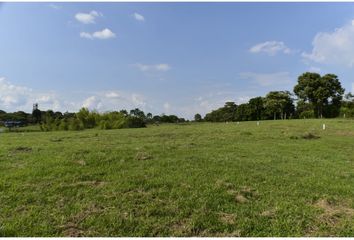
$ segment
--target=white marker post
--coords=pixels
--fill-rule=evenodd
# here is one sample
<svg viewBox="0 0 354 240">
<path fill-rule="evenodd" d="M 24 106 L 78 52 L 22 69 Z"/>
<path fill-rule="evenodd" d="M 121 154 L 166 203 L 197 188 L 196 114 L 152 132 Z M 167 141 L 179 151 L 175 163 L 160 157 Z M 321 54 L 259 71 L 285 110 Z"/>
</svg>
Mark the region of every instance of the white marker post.
<svg viewBox="0 0 354 240">
<path fill-rule="evenodd" d="M 257 121 L 257 125 L 258 127 L 260 123 L 258 122 L 260 121 Z"/>
<path fill-rule="evenodd" d="M 322 126 L 324 131 L 326 128 L 325 124 L 322 124 L 324 125 Z"/>
</svg>

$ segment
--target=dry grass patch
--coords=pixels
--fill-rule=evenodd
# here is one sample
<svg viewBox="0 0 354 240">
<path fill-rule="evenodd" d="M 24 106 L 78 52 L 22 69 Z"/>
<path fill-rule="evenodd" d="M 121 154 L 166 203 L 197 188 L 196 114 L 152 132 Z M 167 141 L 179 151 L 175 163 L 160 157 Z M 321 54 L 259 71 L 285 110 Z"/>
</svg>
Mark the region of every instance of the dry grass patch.
<svg viewBox="0 0 354 240">
<path fill-rule="evenodd" d="M 270 210 L 266 210 L 261 213 L 260 212 L 260 216 L 270 218 L 274 217 L 276 214 L 276 210 L 274 209 Z"/>
<path fill-rule="evenodd" d="M 257 191 L 249 187 L 243 187 L 238 191 L 236 191 L 232 189 L 229 189 L 227 192 L 228 194 L 236 196 L 235 197 L 235 201 L 238 203 L 246 203 L 257 197 L 258 197 L 258 195 Z"/>
<path fill-rule="evenodd" d="M 21 147 L 17 147 L 10 150 L 10 152 L 15 154 L 16 153 L 27 153 L 32 152 L 32 148 L 31 147 L 27 147 L 19 146 Z"/>
<path fill-rule="evenodd" d="M 304 133 L 306 134 L 302 135 L 302 138 L 305 139 L 310 140 L 314 139 L 318 139 L 321 137 L 319 136 L 318 136 L 313 133 Z"/>
<path fill-rule="evenodd" d="M 152 155 L 146 152 L 138 152 L 135 157 L 136 160 L 145 160 L 152 159 Z"/>
<path fill-rule="evenodd" d="M 332 217 L 339 216 L 345 216 L 350 217 L 354 216 L 354 209 L 351 208 L 346 205 L 336 205 L 333 203 L 332 203 L 325 199 L 321 199 L 315 203 L 314 206 L 323 210 L 323 214 L 320 216 L 334 216 Z"/>
<path fill-rule="evenodd" d="M 331 202 L 326 199 L 321 199 L 312 205 L 316 208 L 322 210 L 322 214 L 316 217 L 315 225 L 309 229 L 309 234 L 314 235 L 318 234 L 320 225 L 328 231 L 325 235 L 328 236 L 332 236 L 331 232 L 340 226 L 344 222 L 354 217 L 354 209 L 347 206 L 347 204 L 343 203 L 338 204 Z"/>
<path fill-rule="evenodd" d="M 86 164 L 87 163 L 83 160 L 78 160 L 77 163 L 82 166 L 85 166 Z"/>
<path fill-rule="evenodd" d="M 249 201 L 246 197 L 241 194 L 237 194 L 235 197 L 235 201 L 238 203 L 245 203 Z"/>
<path fill-rule="evenodd" d="M 176 236 L 185 236 L 190 235 L 191 231 L 191 220 L 189 219 L 183 219 L 173 224 L 171 228 L 173 234 L 171 235 Z"/>
<path fill-rule="evenodd" d="M 214 233 L 210 232 L 207 230 L 203 231 L 200 235 L 200 237 L 241 237 L 241 232 L 240 230 L 236 230 L 231 232 L 220 232 Z"/>
<path fill-rule="evenodd" d="M 80 186 L 88 186 L 99 187 L 104 186 L 107 182 L 95 180 L 91 181 L 79 181 L 68 185 L 71 186 L 75 186 L 73 187 Z"/>
<path fill-rule="evenodd" d="M 65 237 L 81 237 L 87 235 L 90 231 L 86 231 L 79 226 L 85 219 L 91 215 L 100 213 L 104 210 L 102 208 L 97 206 L 98 205 L 93 204 L 87 208 L 83 211 L 71 217 L 68 222 L 64 225 L 60 227 L 60 228 L 62 232 Z"/>
<path fill-rule="evenodd" d="M 235 220 L 236 216 L 234 214 L 228 213 L 219 213 L 219 217 L 220 221 L 226 224 L 231 224 L 229 225 L 235 224 Z"/>
</svg>

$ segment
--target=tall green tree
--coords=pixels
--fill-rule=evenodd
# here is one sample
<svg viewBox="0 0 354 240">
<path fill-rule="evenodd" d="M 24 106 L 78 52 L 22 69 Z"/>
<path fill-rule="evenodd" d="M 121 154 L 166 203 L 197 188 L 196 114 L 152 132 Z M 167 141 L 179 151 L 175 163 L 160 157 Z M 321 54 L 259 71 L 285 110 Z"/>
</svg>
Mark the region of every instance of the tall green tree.
<svg viewBox="0 0 354 240">
<path fill-rule="evenodd" d="M 323 76 L 317 73 L 307 72 L 298 77 L 298 83 L 294 88 L 294 92 L 298 97 L 300 99 L 304 101 L 312 104 L 314 108 L 313 110 L 316 117 L 322 117 L 323 113 L 325 112 L 327 116 L 331 116 L 337 113 L 339 114 L 340 102 L 344 93 L 344 88 L 342 88 L 341 84 L 337 76 L 333 74 L 327 74 Z"/>
<path fill-rule="evenodd" d="M 206 115 L 204 119 L 206 120 L 204 121 L 219 122 L 236 121 L 236 113 L 238 106 L 233 102 L 226 102 L 224 106 L 218 109 L 214 110 Z"/>
<path fill-rule="evenodd" d="M 266 95 L 265 100 L 265 107 L 270 115 L 272 112 L 274 120 L 279 116 L 281 119 L 288 118 L 293 114 L 295 108 L 289 91 L 271 91 Z"/>
<path fill-rule="evenodd" d="M 264 108 L 264 98 L 262 97 L 254 97 L 256 98 L 251 98 L 249 101 L 249 108 L 251 112 L 251 120 L 260 120 L 262 117 L 263 113 L 265 109 Z"/>
<path fill-rule="evenodd" d="M 198 112 L 196 115 L 195 113 L 194 120 L 196 122 L 201 122 L 202 121 L 202 117 Z"/>
</svg>

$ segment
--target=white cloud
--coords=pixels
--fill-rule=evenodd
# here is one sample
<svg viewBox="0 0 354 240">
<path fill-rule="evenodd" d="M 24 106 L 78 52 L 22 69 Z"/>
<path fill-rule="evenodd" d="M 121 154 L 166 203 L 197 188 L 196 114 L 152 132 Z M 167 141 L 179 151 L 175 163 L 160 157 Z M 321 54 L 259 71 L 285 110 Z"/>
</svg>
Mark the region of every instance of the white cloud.
<svg viewBox="0 0 354 240">
<path fill-rule="evenodd" d="M 151 109 L 151 106 L 147 102 L 144 96 L 138 93 L 123 91 L 113 90 L 108 91 L 102 91 L 90 93 L 90 95 L 83 100 L 80 105 L 76 104 L 76 109 L 79 109 L 81 107 L 86 107 L 92 110 L 94 109 L 100 111 L 111 111 L 125 109 L 130 109 L 139 108 L 145 111 Z"/>
<path fill-rule="evenodd" d="M 153 65 L 149 65 L 137 63 L 135 65 L 139 70 L 144 72 L 151 71 L 165 72 L 170 70 L 171 68 L 169 64 L 163 63 Z"/>
<path fill-rule="evenodd" d="M 134 18 L 138 21 L 145 21 L 145 20 L 144 16 L 140 14 L 135 12 L 133 15 Z"/>
<path fill-rule="evenodd" d="M 62 6 L 61 6 L 54 4 L 49 4 L 48 6 L 51 8 L 58 10 L 62 9 Z"/>
<path fill-rule="evenodd" d="M 85 32 L 81 32 L 80 35 L 80 37 L 89 39 L 93 39 L 93 36 L 89 33 Z"/>
<path fill-rule="evenodd" d="M 118 92 L 112 91 L 107 93 L 106 92 L 105 97 L 110 98 L 119 98 L 120 96 L 120 94 Z"/>
<path fill-rule="evenodd" d="M 285 42 L 277 41 L 265 41 L 267 42 L 260 43 L 250 48 L 249 51 L 252 53 L 259 53 L 263 52 L 271 56 L 273 56 L 280 52 L 286 54 L 292 53 L 291 52 L 291 50 L 283 43 Z"/>
<path fill-rule="evenodd" d="M 146 105 L 146 103 L 143 96 L 139 95 L 140 94 L 133 93 L 131 96 L 132 103 L 136 106 L 139 107 L 145 107 Z"/>
<path fill-rule="evenodd" d="M 290 84 L 292 80 L 289 73 L 287 72 L 266 73 L 265 73 L 244 72 L 239 74 L 240 79 L 250 80 L 255 82 L 262 86 L 266 87 L 269 86 L 282 86 Z"/>
<path fill-rule="evenodd" d="M 82 32 L 80 33 L 80 37 L 90 39 L 101 39 L 101 40 L 105 39 L 114 38 L 116 35 L 110 29 L 106 28 L 101 31 L 97 31 L 93 33 Z"/>
<path fill-rule="evenodd" d="M 95 19 L 100 16 L 102 16 L 102 14 L 97 12 L 98 11 L 92 11 L 89 13 L 77 13 L 75 16 L 76 20 L 84 24 L 91 24 L 95 23 Z"/>
<path fill-rule="evenodd" d="M 157 71 L 166 71 L 170 70 L 171 67 L 167 64 L 157 64 L 155 67 Z"/>
<path fill-rule="evenodd" d="M 105 111 L 111 111 L 115 110 L 139 108 L 145 111 L 153 109 L 147 102 L 144 96 L 138 93 L 114 90 L 89 93 L 75 94 L 75 98 L 69 101 L 62 94 L 58 94 L 54 92 L 38 92 L 27 87 L 15 85 L 6 80 L 4 77 L 0 77 L 0 110 L 10 111 L 8 112 L 19 111 L 31 112 L 34 103 L 38 103 L 41 110 L 46 110 L 50 109 L 54 111 L 72 111 L 76 112 L 82 107 L 86 107 L 92 110 Z M 74 95 L 69 93 L 69 97 Z"/>
<path fill-rule="evenodd" d="M 320 73 L 321 71 L 321 69 L 317 67 L 310 67 L 308 71 L 311 72 Z"/>
<path fill-rule="evenodd" d="M 30 88 L 22 86 L 15 85 L 6 80 L 4 77 L 0 77 L 0 109 L 7 111 L 19 111 L 19 110 L 23 111 L 28 112 L 32 111 L 32 107 L 33 103 L 39 103 L 43 107 L 48 109 L 57 110 L 61 108 L 60 102 L 57 98 L 55 94 L 50 92 L 48 93 L 41 93 L 34 91 Z"/>
<path fill-rule="evenodd" d="M 96 96 L 91 96 L 87 98 L 83 101 L 82 107 L 88 108 L 90 110 L 100 110 L 102 106 L 102 101 Z"/>
<path fill-rule="evenodd" d="M 204 116 L 205 114 L 224 106 L 225 102 L 231 101 L 236 103 L 237 105 L 248 102 L 251 97 L 256 96 L 254 93 L 248 96 L 249 92 L 245 91 L 240 92 L 234 91 L 213 91 L 202 95 L 188 101 L 187 104 L 179 107 L 177 106 L 173 108 L 173 113 L 179 116 L 185 117 L 189 119 L 193 119 L 195 114 L 198 113 Z"/>
<path fill-rule="evenodd" d="M 32 93 L 32 89 L 20 86 L 18 86 L 14 85 L 9 82 L 3 77 L 1 77 L 0 80 L 0 106 L 5 109 L 9 109 L 14 107 L 23 106 L 26 104 L 27 97 L 31 95 Z"/>
<path fill-rule="evenodd" d="M 354 20 L 346 25 L 336 29 L 331 32 L 321 32 L 317 33 L 312 42 L 313 48 L 310 53 L 303 52 L 302 55 L 305 60 L 309 60 L 314 62 L 321 63 L 337 65 L 341 66 L 354 67 Z"/>
</svg>

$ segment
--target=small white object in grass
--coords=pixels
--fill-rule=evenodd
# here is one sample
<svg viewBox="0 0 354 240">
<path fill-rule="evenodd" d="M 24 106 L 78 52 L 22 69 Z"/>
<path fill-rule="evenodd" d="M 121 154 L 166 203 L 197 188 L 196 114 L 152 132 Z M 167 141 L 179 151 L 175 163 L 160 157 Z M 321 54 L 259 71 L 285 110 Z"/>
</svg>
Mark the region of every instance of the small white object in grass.
<svg viewBox="0 0 354 240">
<path fill-rule="evenodd" d="M 344 112 L 344 117 L 345 119 L 346 115 Z"/>
<path fill-rule="evenodd" d="M 326 128 L 325 124 L 322 124 L 324 125 L 322 126 L 324 131 Z"/>
<path fill-rule="evenodd" d="M 260 123 L 258 122 L 260 121 L 257 121 L 257 125 L 258 127 Z"/>
<path fill-rule="evenodd" d="M 237 122 L 237 124 L 238 126 L 240 122 Z"/>
</svg>

